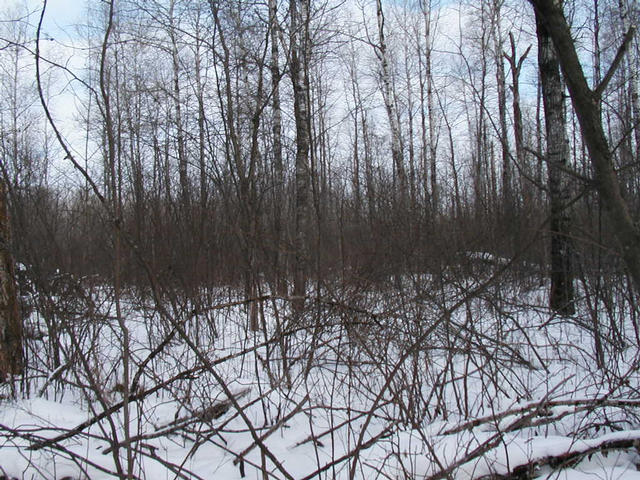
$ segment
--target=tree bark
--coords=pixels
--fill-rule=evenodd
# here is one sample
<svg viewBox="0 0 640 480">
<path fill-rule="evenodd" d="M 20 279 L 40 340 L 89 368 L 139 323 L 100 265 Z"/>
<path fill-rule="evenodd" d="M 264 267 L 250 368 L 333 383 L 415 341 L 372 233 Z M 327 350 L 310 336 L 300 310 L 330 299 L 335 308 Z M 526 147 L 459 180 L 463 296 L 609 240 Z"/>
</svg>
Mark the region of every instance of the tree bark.
<svg viewBox="0 0 640 480">
<path fill-rule="evenodd" d="M 555 0 L 529 0 L 534 7 L 537 15 L 553 40 L 567 85 L 594 171 L 594 183 L 602 202 L 607 216 L 620 246 L 620 253 L 628 269 L 636 289 L 640 291 L 640 235 L 627 203 L 623 197 L 617 176 L 612 163 L 612 153 L 606 138 L 600 115 L 600 96 L 633 36 L 634 30 L 629 30 L 615 60 L 600 84 L 593 90 L 589 89 L 570 30 L 561 6 Z"/>
<path fill-rule="evenodd" d="M 294 114 L 296 129 L 295 185 L 296 189 L 295 210 L 295 219 L 296 233 L 294 245 L 295 252 L 294 267 L 293 305 L 294 311 L 299 313 L 304 305 L 308 270 L 308 237 L 311 211 L 310 204 L 310 170 L 309 159 L 310 141 L 308 92 L 309 88 L 307 69 L 309 50 L 308 26 L 309 18 L 309 0 L 290 0 L 291 31 L 291 50 L 290 69 L 294 95 Z"/>
<path fill-rule="evenodd" d="M 492 6 L 494 23 L 492 31 L 494 46 L 494 56 L 496 67 L 496 82 L 498 98 L 498 105 L 502 163 L 501 182 L 503 212 L 507 217 L 509 221 L 513 215 L 515 198 L 512 192 L 512 167 L 507 120 L 507 106 L 506 79 L 503 56 L 504 42 L 501 25 L 501 14 L 502 0 L 493 0 Z"/>
<path fill-rule="evenodd" d="M 180 85 L 179 72 L 180 68 L 178 47 L 176 35 L 174 8 L 175 6 L 175 0 L 171 0 L 169 7 L 169 34 L 171 42 L 171 47 L 173 92 L 173 97 L 175 113 L 175 121 L 177 144 L 178 166 L 180 189 L 180 195 L 181 203 L 180 208 L 184 209 L 183 211 L 189 212 L 189 203 L 190 197 L 187 164 L 185 135 L 182 114 L 182 97 Z"/>
<path fill-rule="evenodd" d="M 512 79 L 512 84 L 511 88 L 513 97 L 512 101 L 513 117 L 513 125 L 517 168 L 521 171 L 528 171 L 528 166 L 526 162 L 523 121 L 520 100 L 520 96 L 519 79 L 523 63 L 532 47 L 530 45 L 519 58 L 517 57 L 516 46 L 513 34 L 509 34 L 511 50 L 511 55 L 504 54 L 510 66 Z M 526 188 L 524 180 L 522 183 L 523 200 L 526 205 L 530 199 L 531 195 L 527 186 Z"/>
<path fill-rule="evenodd" d="M 550 213 L 551 243 L 550 247 L 551 281 L 549 300 L 550 308 L 563 315 L 575 314 L 573 282 L 573 247 L 569 233 L 571 223 L 568 205 L 571 196 L 570 181 L 566 172 L 569 164 L 569 147 L 566 131 L 563 95 L 563 88 L 558 60 L 550 34 L 543 19 L 536 13 L 538 45 L 538 59 L 544 107 L 547 148 L 547 160 Z"/>
<path fill-rule="evenodd" d="M 17 296 L 14 261 L 11 252 L 11 230 L 7 199 L 7 190 L 3 179 L 0 179 L 0 381 L 5 381 L 9 375 L 22 373 L 23 364 L 22 345 L 22 324 Z"/>
<path fill-rule="evenodd" d="M 270 64 L 272 87 L 272 98 L 273 120 L 272 128 L 273 140 L 274 200 L 274 230 L 275 242 L 274 263 L 275 287 L 278 294 L 286 296 L 288 292 L 286 280 L 286 265 L 284 251 L 284 234 L 282 216 L 285 202 L 284 189 L 285 182 L 282 149 L 282 114 L 280 102 L 280 92 L 279 85 L 281 77 L 279 63 L 279 50 L 278 46 L 280 31 L 277 15 L 277 0 L 269 0 L 269 20 L 271 31 L 271 55 Z"/>
<path fill-rule="evenodd" d="M 439 213 L 439 200 L 436 157 L 437 147 L 436 121 L 434 103 L 434 80 L 432 64 L 433 36 L 431 6 L 431 0 L 420 0 L 420 6 L 422 11 L 424 26 L 424 55 L 422 51 L 421 42 L 417 41 L 417 53 L 420 59 L 418 63 L 419 68 L 421 119 L 422 143 L 422 149 L 421 153 L 424 183 L 424 190 L 425 198 L 430 198 L 431 212 L 435 218 Z"/>
<path fill-rule="evenodd" d="M 398 184 L 398 189 L 399 203 L 402 208 L 406 207 L 407 193 L 407 179 L 405 169 L 402 149 L 400 125 L 396 107 L 394 100 L 394 95 L 391 74 L 389 70 L 389 62 L 386 42 L 385 38 L 384 19 L 384 14 L 382 6 L 382 0 L 377 0 L 377 17 L 379 40 L 379 45 L 377 45 L 376 54 L 380 63 L 381 71 L 380 78 L 382 85 L 382 94 L 389 123 L 391 138 L 391 148 L 394 171 Z"/>
</svg>

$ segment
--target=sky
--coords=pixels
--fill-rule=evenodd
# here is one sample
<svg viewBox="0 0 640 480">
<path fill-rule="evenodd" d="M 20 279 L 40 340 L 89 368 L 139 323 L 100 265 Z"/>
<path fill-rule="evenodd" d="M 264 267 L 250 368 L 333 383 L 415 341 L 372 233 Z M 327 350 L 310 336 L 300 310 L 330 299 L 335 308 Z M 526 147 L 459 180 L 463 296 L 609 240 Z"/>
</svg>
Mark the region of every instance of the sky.
<svg viewBox="0 0 640 480">
<path fill-rule="evenodd" d="M 84 64 L 83 49 L 83 40 L 79 35 L 76 26 L 84 22 L 87 0 L 47 0 L 40 45 L 43 58 L 49 59 L 67 67 L 76 72 L 81 72 Z M 33 102 L 34 108 L 38 108 L 39 102 L 35 100 L 35 72 L 31 54 L 34 52 L 36 31 L 44 3 L 44 0 L 0 0 L 0 22 L 6 22 L 0 32 L 0 47 L 5 44 L 2 37 L 6 35 L 7 39 L 20 39 L 30 53 L 23 56 L 24 65 L 21 69 L 21 81 L 34 89 L 29 101 Z M 45 81 L 49 71 L 55 71 L 53 83 L 46 83 L 49 106 L 58 126 L 74 151 L 78 151 L 85 144 L 79 137 L 75 123 L 77 94 L 83 90 L 77 84 L 70 81 L 70 77 L 60 69 L 50 69 L 48 62 L 42 62 Z M 51 142 L 50 165 L 55 171 L 51 175 L 59 174 L 65 176 L 69 173 L 68 162 L 60 161 L 62 157 L 57 148 L 57 142 Z M 19 27 L 14 24 L 16 19 L 20 19 L 21 23 Z M 52 38 L 56 41 L 47 41 Z"/>
<path fill-rule="evenodd" d="M 81 18 L 86 7 L 86 0 L 47 0 L 46 13 L 44 23 L 44 30 L 46 34 L 53 37 L 62 42 L 67 39 L 71 38 L 75 33 L 74 25 L 78 23 Z M 32 22 L 37 23 L 43 4 L 43 0 L 27 0 L 29 11 L 33 13 Z"/>
</svg>

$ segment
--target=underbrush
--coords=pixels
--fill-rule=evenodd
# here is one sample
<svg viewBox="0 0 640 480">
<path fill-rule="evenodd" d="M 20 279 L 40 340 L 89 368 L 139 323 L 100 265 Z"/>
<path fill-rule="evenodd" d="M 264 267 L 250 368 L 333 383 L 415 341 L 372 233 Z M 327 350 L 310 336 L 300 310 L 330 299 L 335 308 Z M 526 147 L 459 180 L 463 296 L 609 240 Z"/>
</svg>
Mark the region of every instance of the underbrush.
<svg viewBox="0 0 640 480">
<path fill-rule="evenodd" d="M 545 288 L 536 280 L 499 283 L 490 275 L 450 282 L 418 275 L 394 280 L 387 288 L 370 289 L 321 285 L 308 296 L 303 312 L 292 312 L 287 299 L 268 295 L 246 302 L 231 289 L 201 291 L 188 297 L 166 292 L 130 292 L 120 297 L 120 317 L 116 313 L 114 292 L 103 285 L 76 284 L 64 294 L 33 295 L 34 308 L 27 322 L 27 374 L 6 385 L 0 419 L 0 466 L 6 478 L 296 478 L 384 479 L 491 478 L 640 478 L 636 448 L 640 442 L 638 348 L 634 305 L 621 293 L 612 294 L 607 305 L 585 287 L 575 317 L 555 318 L 546 308 Z M 252 308 L 258 310 L 259 331 L 248 328 Z"/>
</svg>

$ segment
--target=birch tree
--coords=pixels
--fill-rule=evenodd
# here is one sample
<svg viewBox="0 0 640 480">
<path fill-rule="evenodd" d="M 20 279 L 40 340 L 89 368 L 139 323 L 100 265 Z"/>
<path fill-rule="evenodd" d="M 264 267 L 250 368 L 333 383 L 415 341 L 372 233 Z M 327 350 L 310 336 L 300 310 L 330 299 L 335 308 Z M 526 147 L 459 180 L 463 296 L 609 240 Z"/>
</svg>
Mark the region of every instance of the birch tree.
<svg viewBox="0 0 640 480">
<path fill-rule="evenodd" d="M 376 11 L 378 31 L 378 43 L 375 50 L 376 55 L 380 64 L 380 79 L 383 99 L 389 124 L 391 139 L 391 148 L 392 158 L 395 176 L 397 180 L 397 185 L 400 204 L 402 206 L 406 205 L 407 190 L 407 179 L 404 164 L 401 139 L 401 135 L 399 119 L 395 103 L 393 85 L 390 70 L 388 48 L 385 35 L 385 18 L 382 4 L 382 0 L 376 0 Z"/>
</svg>

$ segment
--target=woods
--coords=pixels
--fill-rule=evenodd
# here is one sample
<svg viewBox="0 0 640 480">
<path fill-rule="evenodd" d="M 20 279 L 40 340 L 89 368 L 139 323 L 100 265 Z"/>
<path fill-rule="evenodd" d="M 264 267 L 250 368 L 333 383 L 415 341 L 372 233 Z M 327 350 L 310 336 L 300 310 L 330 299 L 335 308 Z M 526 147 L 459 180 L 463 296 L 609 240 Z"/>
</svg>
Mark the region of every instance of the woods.
<svg viewBox="0 0 640 480">
<path fill-rule="evenodd" d="M 640 466 L 633 452 L 637 442 L 640 257 L 640 191 L 637 2 L 629 0 L 468 0 L 263 1 L 112 0 L 85 4 L 74 21 L 61 18 L 55 1 L 3 5 L 0 15 L 0 324 L 0 473 L 60 471 L 45 478 L 209 478 L 213 471 L 225 478 L 528 478 L 563 473 L 608 478 Z M 611 450 L 616 458 L 597 464 Z"/>
<path fill-rule="evenodd" d="M 303 276 L 315 282 L 331 279 L 375 283 L 389 275 L 431 271 L 467 252 L 483 251 L 507 258 L 522 256 L 543 275 L 550 268 L 553 281 L 552 309 L 571 314 L 572 269 L 595 269 L 588 255 L 577 255 L 585 265 L 571 265 L 572 249 L 593 234 L 589 210 L 597 194 L 579 194 L 590 174 L 577 117 L 567 112 L 559 76 L 550 85 L 543 37 L 533 35 L 535 12 L 516 15 L 515 6 L 502 1 L 452 7 L 420 2 L 386 9 L 381 1 L 371 8 L 343 6 L 356 21 L 346 22 L 342 31 L 327 27 L 339 12 L 309 5 L 272 5 L 262 12 L 258 7 L 211 3 L 187 9 L 178 2 L 148 6 L 115 7 L 112 39 L 89 38 L 86 74 L 43 65 L 51 75 L 68 76 L 79 86 L 63 98 L 83 106 L 74 122 L 54 121 L 90 181 L 67 162 L 48 163 L 62 151 L 44 117 L 31 103 L 28 120 L 48 135 L 44 157 L 30 138 L 24 147 L 34 159 L 22 161 L 15 142 L 5 173 L 8 181 L 23 183 L 15 209 L 64 209 L 42 221 L 40 243 L 49 243 L 44 232 L 66 232 L 42 267 L 47 276 L 58 270 L 79 275 L 106 275 L 111 269 L 111 251 L 84 237 L 89 233 L 108 237 L 110 224 L 95 220 L 115 215 L 155 266 L 174 285 L 191 290 L 201 285 L 244 285 L 247 299 L 258 296 L 261 278 L 273 279 L 282 294 L 287 277 L 296 296 L 304 296 Z M 607 128 L 625 148 L 615 152 L 613 159 L 635 152 L 633 93 L 617 81 L 634 73 L 622 54 L 604 93 L 613 99 L 602 113 Z M 145 277 L 130 253 L 123 252 L 128 268 L 122 273 L 125 284 L 140 285 Z M 98 194 L 117 201 L 107 213 L 91 206 L 91 182 Z M 438 34 L 441 21 L 449 22 L 460 16 L 458 38 Z M 63 169 L 72 184 L 67 189 L 48 179 L 50 168 Z M 23 69 L 29 64 L 27 46 L 20 45 L 20 59 L 6 59 Z M 622 167 L 632 198 L 634 193 L 634 168 Z M 523 251 L 517 247 L 533 235 L 541 236 L 537 246 Z M 614 41 L 598 58 L 614 60 Z M 539 43 L 540 67 L 527 53 Z M 478 14 L 483 23 L 471 25 L 469 16 Z M 618 26 L 623 27 L 615 11 L 609 11 Z M 14 88 L 25 82 L 14 74 Z M 530 84 L 539 67 L 540 81 Z M 569 229 L 569 216 L 579 223 Z M 549 230 L 542 224 L 550 214 Z"/>
</svg>

